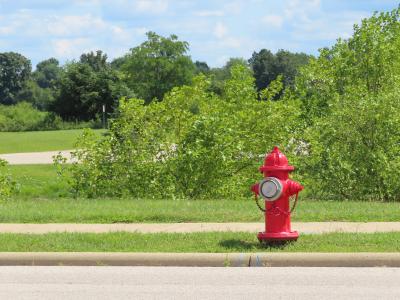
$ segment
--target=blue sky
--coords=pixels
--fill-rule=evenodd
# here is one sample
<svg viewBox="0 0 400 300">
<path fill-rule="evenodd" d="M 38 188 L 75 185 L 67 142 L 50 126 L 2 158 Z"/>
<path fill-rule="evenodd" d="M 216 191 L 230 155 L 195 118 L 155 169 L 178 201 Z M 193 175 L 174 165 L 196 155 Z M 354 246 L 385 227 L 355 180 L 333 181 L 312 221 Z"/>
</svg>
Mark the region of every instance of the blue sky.
<svg viewBox="0 0 400 300">
<path fill-rule="evenodd" d="M 396 8 L 399 2 L 390 0 L 216 0 L 191 1 L 187 0 L 0 0 L 0 52 L 12 51 L 21 53 L 32 60 L 33 65 L 50 57 L 55 57 L 62 62 L 78 58 L 82 53 L 99 49 L 107 53 L 111 59 L 122 55 L 145 40 L 145 33 L 150 30 L 162 35 L 176 34 L 182 40 L 188 41 L 190 45 L 190 54 L 194 60 L 206 61 L 210 66 L 222 66 L 229 57 L 240 57 L 249 58 L 253 52 L 265 48 L 275 52 L 280 49 L 317 54 L 319 48 L 333 45 L 337 37 L 348 38 L 352 33 L 352 25 L 371 15 L 375 11 L 388 11 Z"/>
</svg>

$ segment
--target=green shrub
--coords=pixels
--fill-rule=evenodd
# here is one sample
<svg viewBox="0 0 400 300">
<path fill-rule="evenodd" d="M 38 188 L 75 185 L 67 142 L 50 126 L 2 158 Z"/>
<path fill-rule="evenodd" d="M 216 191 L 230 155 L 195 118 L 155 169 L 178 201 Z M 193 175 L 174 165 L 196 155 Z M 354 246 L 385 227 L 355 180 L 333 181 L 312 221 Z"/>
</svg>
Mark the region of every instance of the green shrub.
<svg viewBox="0 0 400 300">
<path fill-rule="evenodd" d="M 319 58 L 313 61 L 301 71 L 301 75 L 297 78 L 296 95 L 302 102 L 303 117 L 308 125 L 303 136 L 304 141 L 307 146 L 300 161 L 299 169 L 309 190 L 314 196 L 335 199 L 400 200 L 400 185 L 398 181 L 400 174 L 400 91 L 399 87 L 400 69 L 400 58 L 398 51 L 400 44 L 400 8 L 390 13 L 375 14 L 372 18 L 363 20 L 361 26 L 355 26 L 353 37 L 346 41 L 339 40 L 332 48 L 322 50 Z"/>
<path fill-rule="evenodd" d="M 276 102 L 268 100 L 258 102 L 252 75 L 245 66 L 232 67 L 232 75 L 225 85 L 224 97 L 220 97 L 209 92 L 209 83 L 204 76 L 195 77 L 193 85 L 176 88 L 166 95 L 162 102 L 154 102 L 144 106 L 144 101 L 136 99 L 121 99 L 117 118 L 112 122 L 108 136 L 100 141 L 95 141 L 89 131 L 85 133 L 75 154 L 81 163 L 72 165 L 71 183 L 76 193 L 91 197 L 102 196 L 118 196 L 129 195 L 139 197 L 190 197 L 194 198 L 213 197 L 237 197 L 249 195 L 249 186 L 260 178 L 257 169 L 263 160 L 263 155 L 275 145 L 281 146 L 285 151 L 285 146 L 293 138 L 298 117 L 298 102 L 291 100 Z M 273 90 L 266 94 L 275 96 Z"/>
<path fill-rule="evenodd" d="M 13 106 L 0 105 L 0 131 L 4 132 L 8 131 L 12 131 L 16 132 L 21 131 L 56 130 L 67 129 L 94 128 L 101 128 L 101 123 L 98 119 L 86 122 L 65 122 L 58 116 L 53 113 L 40 111 L 34 108 L 31 103 L 21 102 Z"/>
<path fill-rule="evenodd" d="M 279 78 L 261 93 L 258 101 L 250 71 L 244 66 L 236 66 L 231 69 L 232 75 L 224 82 L 221 96 L 210 93 L 210 83 L 202 76 L 195 78 L 193 85 L 176 88 L 166 95 L 162 102 L 153 102 L 147 106 L 139 99 L 121 100 L 117 117 L 112 124 L 109 135 L 100 142 L 92 141 L 88 132 L 83 139 L 76 154 L 81 163 L 73 166 L 72 185 L 76 193 L 94 197 L 102 195 L 149 197 L 239 197 L 249 194 L 249 186 L 260 177 L 257 170 L 263 159 L 263 154 L 271 150 L 274 145 L 279 146 L 299 172 L 294 174 L 305 186 L 305 196 L 316 198 L 374 200 L 400 200 L 400 194 L 400 90 L 399 86 L 400 73 L 400 8 L 388 13 L 376 14 L 355 27 L 353 37 L 347 40 L 339 40 L 332 48 L 321 50 L 320 56 L 301 69 L 294 88 L 286 90 L 281 101 L 270 101 L 281 92 L 282 84 Z"/>
<path fill-rule="evenodd" d="M 400 128 L 400 91 L 397 87 L 393 92 L 380 95 L 363 97 L 352 95 L 341 97 L 340 102 L 331 105 L 331 112 L 327 117 L 316 120 L 314 126 L 310 127 L 306 135 L 310 143 L 311 155 L 305 156 L 300 168 L 310 192 L 316 196 L 337 199 L 394 200 L 400 199 L 400 185 L 398 181 L 400 174 L 400 140 L 399 136 Z"/>
<path fill-rule="evenodd" d="M 0 199 L 2 198 L 6 198 L 10 196 L 19 189 L 16 183 L 7 172 L 5 169 L 7 162 L 1 159 L 0 160 Z"/>
<path fill-rule="evenodd" d="M 46 118 L 47 114 L 46 112 L 41 112 L 33 108 L 31 104 L 27 103 L 20 103 L 13 106 L 0 106 L 0 131 L 24 131 L 35 130 L 38 126 L 38 125 L 43 123 Z"/>
</svg>

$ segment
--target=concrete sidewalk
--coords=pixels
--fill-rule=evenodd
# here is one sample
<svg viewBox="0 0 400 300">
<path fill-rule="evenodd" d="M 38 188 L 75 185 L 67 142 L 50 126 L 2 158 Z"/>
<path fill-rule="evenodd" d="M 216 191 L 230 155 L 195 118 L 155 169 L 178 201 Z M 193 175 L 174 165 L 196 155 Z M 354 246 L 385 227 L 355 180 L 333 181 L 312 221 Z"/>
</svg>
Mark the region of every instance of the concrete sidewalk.
<svg viewBox="0 0 400 300">
<path fill-rule="evenodd" d="M 123 223 L 109 224 L 63 224 L 59 223 L 45 224 L 20 224 L 2 223 L 0 226 L 0 233 L 18 233 L 41 234 L 55 232 L 78 232 L 97 233 L 118 232 L 123 231 L 127 232 L 150 233 L 178 233 L 201 232 L 209 232 L 214 231 L 222 232 L 226 231 L 237 232 L 256 232 L 264 230 L 264 223 L 163 223 L 159 224 L 139 223 L 133 223 L 127 224 Z M 343 232 L 364 233 L 385 232 L 400 231 L 400 222 L 369 222 L 365 223 L 361 222 L 293 222 L 292 229 L 298 231 L 303 234 L 319 234 L 333 232 Z"/>
<path fill-rule="evenodd" d="M 71 159 L 71 155 L 70 153 L 75 150 L 65 150 L 63 151 L 56 151 L 40 152 L 20 153 L 4 154 L 0 154 L 0 159 L 6 160 L 10 165 L 36 164 L 53 164 L 53 157 L 61 153 L 62 156 L 67 158 L 67 162 L 70 163 L 74 161 Z"/>
</svg>

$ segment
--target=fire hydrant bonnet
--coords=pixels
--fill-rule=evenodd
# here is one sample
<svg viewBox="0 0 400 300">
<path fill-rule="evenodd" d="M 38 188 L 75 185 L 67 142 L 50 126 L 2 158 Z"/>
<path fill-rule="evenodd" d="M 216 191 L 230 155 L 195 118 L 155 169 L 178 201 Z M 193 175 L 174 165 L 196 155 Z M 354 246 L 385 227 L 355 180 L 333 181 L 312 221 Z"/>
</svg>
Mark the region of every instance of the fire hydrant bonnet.
<svg viewBox="0 0 400 300">
<path fill-rule="evenodd" d="M 286 156 L 282 153 L 280 151 L 278 147 L 274 147 L 273 151 L 268 154 L 265 158 L 264 165 L 259 168 L 260 172 L 269 171 L 292 171 L 294 170 L 294 166 L 289 165 Z"/>
</svg>

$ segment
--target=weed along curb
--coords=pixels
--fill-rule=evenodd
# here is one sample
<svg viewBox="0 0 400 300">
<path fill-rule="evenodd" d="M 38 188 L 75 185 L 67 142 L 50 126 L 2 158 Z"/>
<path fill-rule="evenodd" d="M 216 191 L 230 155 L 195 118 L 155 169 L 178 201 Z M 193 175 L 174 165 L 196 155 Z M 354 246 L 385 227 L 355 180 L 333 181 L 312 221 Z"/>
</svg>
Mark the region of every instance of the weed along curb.
<svg viewBox="0 0 400 300">
<path fill-rule="evenodd" d="M 5 266 L 100 266 L 154 266 L 219 267 L 400 267 L 400 253 L 254 253 L 256 254 L 248 253 L 123 253 L 67 252 L 43 252 L 31 253 L 4 252 L 0 254 L 0 265 Z"/>
</svg>

